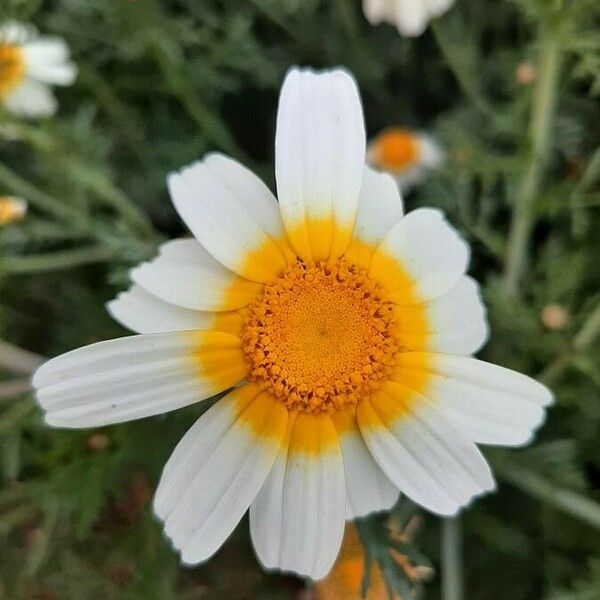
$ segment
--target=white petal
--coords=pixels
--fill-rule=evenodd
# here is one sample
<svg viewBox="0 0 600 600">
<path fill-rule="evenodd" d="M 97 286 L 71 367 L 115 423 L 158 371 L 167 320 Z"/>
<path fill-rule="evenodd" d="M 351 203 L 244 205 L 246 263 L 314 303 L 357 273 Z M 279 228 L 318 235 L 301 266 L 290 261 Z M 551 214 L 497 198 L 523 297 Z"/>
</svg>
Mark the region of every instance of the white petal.
<svg viewBox="0 0 600 600">
<path fill-rule="evenodd" d="M 337 413 L 332 416 L 338 430 L 343 459 L 346 490 L 346 519 L 349 520 L 365 516 L 373 512 L 390 509 L 397 502 L 400 492 L 383 472 L 372 456 L 363 439 L 357 424 L 355 417 Z"/>
<path fill-rule="evenodd" d="M 403 217 L 403 205 L 401 195 L 393 178 L 388 174 L 378 172 L 368 167 L 365 167 L 356 222 L 354 232 L 354 238 L 372 246 L 377 246 L 394 225 Z"/>
<path fill-rule="evenodd" d="M 300 412 L 294 420 L 291 413 L 288 425 L 289 442 L 286 449 L 285 442 L 272 470 L 264 485 L 250 509 L 250 523 L 253 545 L 262 564 L 268 569 L 279 569 L 318 579 L 324 577 L 332 567 L 341 545 L 345 519 L 345 498 L 343 461 L 335 429 L 328 416 L 316 416 Z"/>
<path fill-rule="evenodd" d="M 445 157 L 444 151 L 434 138 L 429 135 L 420 132 L 417 137 L 419 150 L 419 164 L 421 168 L 430 169 L 439 169 L 442 165 L 444 163 Z"/>
<path fill-rule="evenodd" d="M 247 169 L 235 161 L 218 154 L 213 154 L 177 173 L 171 174 L 168 179 L 169 190 L 176 209 L 191 231 L 204 247 L 221 263 L 241 276 L 257 281 L 269 281 L 285 267 L 286 261 L 280 242 L 283 237 L 283 229 L 276 200 L 266 186 Z"/>
<path fill-rule="evenodd" d="M 430 15 L 435 16 L 439 16 L 445 12 L 451 7 L 455 0 L 423 0 L 428 10 Z"/>
<path fill-rule="evenodd" d="M 239 338 L 230 334 L 218 332 L 179 332 L 126 337 L 97 343 L 72 351 L 48 361 L 37 370 L 32 382 L 37 391 L 37 399 L 46 413 L 46 421 L 49 425 L 64 427 L 92 427 L 121 422 L 163 413 L 200 401 L 234 385 L 246 376 L 247 368 Z"/>
<path fill-rule="evenodd" d="M 476 496 L 493 489 L 495 484 L 489 467 L 475 444 L 467 439 L 444 418 L 439 411 L 423 396 L 401 384 L 387 383 L 368 400 L 363 400 L 358 407 L 358 422 L 366 443 L 377 462 L 391 480 L 405 495 L 432 512 L 442 515 L 453 515 Z M 402 406 L 410 398 L 410 409 Z"/>
<path fill-rule="evenodd" d="M 445 294 L 427 303 L 426 308 L 428 322 L 430 329 L 430 349 L 434 351 L 462 355 L 473 354 L 481 348 L 487 339 L 489 331 L 484 306 L 480 296 L 478 284 L 470 277 L 464 276 Z"/>
<path fill-rule="evenodd" d="M 160 245 L 158 249 L 159 254 L 168 260 L 202 265 L 210 264 L 214 264 L 215 260 L 195 238 L 181 238 L 168 241 Z"/>
<path fill-rule="evenodd" d="M 72 84 L 76 78 L 77 70 L 73 63 L 67 63 L 66 64 L 56 65 L 32 65 L 28 70 L 28 76 L 38 81 L 49 84 L 56 85 L 67 86 Z"/>
<path fill-rule="evenodd" d="M 394 174 L 394 178 L 399 188 L 403 193 L 407 193 L 424 181 L 427 176 L 427 171 L 425 167 L 420 164 L 415 164 L 396 174 Z"/>
<path fill-rule="evenodd" d="M 394 13 L 395 9 L 394 4 L 394 0 L 363 0 L 363 11 L 367 19 L 371 24 L 375 25 L 383 21 L 394 23 Z"/>
<path fill-rule="evenodd" d="M 13 44 L 21 45 L 36 37 L 37 35 L 37 30 L 32 24 L 25 24 L 15 21 L 5 21 L 0 27 L 0 43 Z"/>
<path fill-rule="evenodd" d="M 168 303 L 187 309 L 202 311 L 226 311 L 240 308 L 250 303 L 262 290 L 262 285 L 239 277 L 216 260 L 195 240 L 178 240 L 166 244 L 161 248 L 159 256 L 149 262 L 143 263 L 131 271 L 131 279 L 149 293 Z"/>
<path fill-rule="evenodd" d="M 400 33 L 406 36 L 413 37 L 419 36 L 424 32 L 429 20 L 429 15 L 424 0 L 395 0 L 395 22 Z"/>
<path fill-rule="evenodd" d="M 308 70 L 291 69 L 284 82 L 279 101 L 275 153 L 277 187 L 281 211 L 290 242 L 298 255 L 307 260 L 318 260 L 340 256 L 348 245 L 356 217 L 365 159 L 365 133 L 362 109 L 356 83 L 348 73 L 340 69 L 318 73 Z"/>
<path fill-rule="evenodd" d="M 441 212 L 433 209 L 417 209 L 408 214 L 392 228 L 374 254 L 370 273 L 385 285 L 392 299 L 399 304 L 408 304 L 430 300 L 442 295 L 453 287 L 466 270 L 470 254 L 468 245 L 444 219 Z M 413 283 L 410 296 L 404 296 L 406 282 L 395 271 L 390 269 L 391 265 L 406 275 Z"/>
<path fill-rule="evenodd" d="M 414 350 L 427 350 L 462 355 L 468 355 L 477 352 L 488 338 L 488 328 L 484 306 L 481 300 L 477 283 L 471 277 L 463 276 L 448 292 L 426 303 L 407 305 L 395 305 L 394 316 L 397 323 L 398 337 L 404 347 Z M 427 330 L 424 336 L 421 330 L 423 319 Z"/>
<path fill-rule="evenodd" d="M 58 85 L 71 85 L 76 78 L 77 68 L 69 59 L 69 50 L 64 40 L 57 38 L 39 38 L 24 45 L 23 50 L 28 76 L 41 82 Z"/>
<path fill-rule="evenodd" d="M 116 298 L 107 304 L 107 308 L 112 317 L 124 326 L 137 333 L 154 333 L 210 329 L 215 319 L 214 313 L 185 309 L 163 301 L 153 295 L 146 292 L 139 286 L 133 285 L 128 291 L 120 293 Z"/>
<path fill-rule="evenodd" d="M 56 113 L 57 107 L 57 102 L 50 89 L 46 84 L 26 78 L 23 82 L 4 98 L 4 103 L 8 110 L 17 115 L 35 118 L 51 116 Z"/>
<path fill-rule="evenodd" d="M 545 386 L 526 376 L 511 370 L 475 359 L 441 354 L 410 353 L 402 355 L 400 368 L 394 375 L 395 379 L 410 378 L 411 371 L 421 369 L 424 362 L 431 373 L 424 393 L 436 404 L 446 417 L 470 439 L 480 443 L 512 446 L 525 444 L 530 440 L 534 432 L 543 422 L 545 415 L 544 407 L 552 403 L 552 394 Z"/>
<path fill-rule="evenodd" d="M 206 560 L 219 548 L 240 520 L 254 499 L 274 463 L 286 430 L 287 408 L 252 384 L 238 389 L 219 401 L 197 421 L 180 442 L 164 469 L 154 503 L 155 512 L 165 523 L 165 531 L 181 554 L 184 563 L 193 564 Z"/>
<path fill-rule="evenodd" d="M 70 56 L 69 48 L 65 41 L 61 38 L 44 36 L 30 41 L 24 44 L 23 49 L 26 55 L 32 62 L 48 64 L 59 64 L 67 62 Z"/>
</svg>

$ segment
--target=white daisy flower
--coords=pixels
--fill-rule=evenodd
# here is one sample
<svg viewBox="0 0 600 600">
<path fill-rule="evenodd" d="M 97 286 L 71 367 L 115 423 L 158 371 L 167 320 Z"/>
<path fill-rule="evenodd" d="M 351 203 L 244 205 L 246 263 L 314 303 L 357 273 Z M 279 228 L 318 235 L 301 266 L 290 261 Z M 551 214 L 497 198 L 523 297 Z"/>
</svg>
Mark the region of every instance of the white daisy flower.
<svg viewBox="0 0 600 600">
<path fill-rule="evenodd" d="M 27 202 L 22 198 L 14 196 L 0 196 L 0 226 L 9 224 L 24 219 L 27 211 Z"/>
<path fill-rule="evenodd" d="M 50 88 L 51 84 L 64 86 L 72 84 L 76 76 L 76 67 L 69 59 L 69 50 L 64 40 L 58 37 L 38 36 L 35 27 L 14 22 L 10 22 L 0 27 L 0 101 L 7 109 L 15 114 L 30 117 L 52 116 L 57 111 L 57 102 Z"/>
<path fill-rule="evenodd" d="M 392 175 L 402 191 L 406 192 L 421 183 L 425 178 L 429 170 L 440 168 L 444 161 L 444 152 L 437 142 L 430 135 L 420 132 L 415 132 L 404 128 L 392 127 L 383 131 L 370 141 L 367 147 L 367 163 L 379 170 L 385 171 Z"/>
<path fill-rule="evenodd" d="M 384 21 L 396 26 L 401 35 L 412 37 L 420 36 L 425 30 L 430 20 L 445 13 L 453 4 L 455 0 L 363 0 L 363 11 L 366 17 L 373 26 Z"/>
<path fill-rule="evenodd" d="M 167 183 L 176 209 L 195 237 L 162 244 L 157 257 L 132 271 L 133 287 L 108 305 L 112 316 L 139 335 L 92 344 L 48 361 L 32 379 L 47 423 L 60 428 L 96 427 L 173 411 L 237 386 L 202 415 L 181 440 L 163 470 L 153 507 L 185 564 L 205 562 L 218 550 L 249 508 L 253 545 L 263 566 L 320 579 L 330 570 L 341 544 L 345 520 L 392 507 L 401 492 L 433 513 L 451 516 L 477 496 L 495 488 L 493 476 L 476 443 L 514 446 L 528 443 L 552 398 L 546 387 L 521 374 L 470 357 L 487 339 L 487 325 L 476 282 L 466 275 L 470 249 L 437 210 L 419 209 L 404 216 L 398 188 L 391 177 L 365 168 L 365 130 L 359 94 L 353 78 L 342 69 L 322 73 L 293 69 L 285 79 L 280 98 L 275 146 L 278 201 L 262 181 L 235 160 L 214 153 L 170 176 Z"/>
</svg>

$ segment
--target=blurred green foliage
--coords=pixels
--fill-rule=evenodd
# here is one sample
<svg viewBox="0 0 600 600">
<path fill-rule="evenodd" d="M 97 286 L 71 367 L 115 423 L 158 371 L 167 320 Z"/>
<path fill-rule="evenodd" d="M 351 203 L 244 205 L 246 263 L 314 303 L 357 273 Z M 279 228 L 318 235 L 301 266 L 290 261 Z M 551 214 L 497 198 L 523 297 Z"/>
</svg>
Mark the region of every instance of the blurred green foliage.
<svg viewBox="0 0 600 600">
<path fill-rule="evenodd" d="M 600 4 L 595 0 L 461 0 L 419 39 L 402 39 L 392 26 L 369 27 L 356 0 L 2 0 L 0 21 L 10 18 L 34 22 L 41 31 L 66 37 L 80 70 L 75 86 L 57 91 L 61 107 L 57 118 L 31 123 L 0 114 L 0 192 L 22 195 L 31 203 L 27 220 L 0 228 L 0 338 L 47 357 L 90 342 L 126 333 L 106 315 L 103 304 L 127 285 L 127 269 L 152 254 L 159 240 L 184 232 L 167 198 L 164 175 L 215 148 L 233 155 L 255 169 L 273 187 L 273 138 L 278 90 L 286 70 L 294 63 L 322 67 L 343 64 L 353 71 L 361 87 L 369 134 L 394 123 L 431 130 L 448 150 L 447 165 L 405 200 L 408 210 L 420 205 L 441 206 L 474 247 L 471 272 L 482 282 L 493 334 L 481 357 L 544 379 L 558 396 L 533 448 L 511 451 L 484 449 L 498 476 L 499 492 L 478 501 L 461 517 L 464 598 L 492 600 L 598 600 L 600 596 L 600 202 L 600 105 Z M 253 555 L 245 521 L 211 562 L 193 569 L 182 569 L 151 514 L 149 497 L 172 447 L 206 406 L 97 431 L 58 431 L 46 429 L 26 387 L 27 370 L 12 363 L 0 371 L 0 599 L 78 600 L 95 599 L 290 598 L 303 584 L 293 578 L 263 574 Z M 440 551 L 442 527 L 438 518 L 426 514 L 422 530 L 407 554 L 429 559 L 438 572 L 449 566 Z M 369 559 L 381 560 L 389 541 L 381 517 L 374 516 L 359 525 Z M 545 306 L 557 303 L 568 315 L 564 326 L 552 330 L 541 320 Z M 383 570 L 390 586 L 406 591 L 406 579 L 384 560 Z M 419 591 L 421 598 L 439 598 L 440 592 L 439 576 Z M 519 82 L 519 65 L 533 68 L 533 82 Z M 402 520 L 415 510 L 402 501 L 394 513 Z"/>
</svg>

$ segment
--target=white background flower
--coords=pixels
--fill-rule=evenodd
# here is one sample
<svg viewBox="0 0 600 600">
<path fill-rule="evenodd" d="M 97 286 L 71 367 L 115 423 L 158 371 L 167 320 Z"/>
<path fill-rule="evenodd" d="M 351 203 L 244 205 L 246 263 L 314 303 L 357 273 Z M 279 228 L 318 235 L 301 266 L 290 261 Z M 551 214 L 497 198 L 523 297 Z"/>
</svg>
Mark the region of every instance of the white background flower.
<svg viewBox="0 0 600 600">
<path fill-rule="evenodd" d="M 396 26 L 401 34 L 407 36 L 419 36 L 424 32 L 430 20 L 446 12 L 453 4 L 455 0 L 363 0 L 363 8 L 366 18 L 374 25 L 385 21 Z"/>
<path fill-rule="evenodd" d="M 12 113 L 29 117 L 41 117 L 53 115 L 57 109 L 57 102 L 51 90 L 50 85 L 66 86 L 73 84 L 77 71 L 76 66 L 70 60 L 70 54 L 66 43 L 62 38 L 51 36 L 39 36 L 35 27 L 14 22 L 9 22 L 0 28 L 0 100 Z"/>
</svg>

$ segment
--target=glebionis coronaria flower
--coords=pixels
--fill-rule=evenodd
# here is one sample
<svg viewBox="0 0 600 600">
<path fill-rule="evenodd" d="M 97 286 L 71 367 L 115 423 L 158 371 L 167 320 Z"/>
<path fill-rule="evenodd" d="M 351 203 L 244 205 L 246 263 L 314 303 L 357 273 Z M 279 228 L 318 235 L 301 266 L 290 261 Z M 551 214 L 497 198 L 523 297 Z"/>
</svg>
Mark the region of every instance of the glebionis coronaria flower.
<svg viewBox="0 0 600 600">
<path fill-rule="evenodd" d="M 476 444 L 522 445 L 542 421 L 551 395 L 545 387 L 522 374 L 469 357 L 486 341 L 487 325 L 477 285 L 466 273 L 470 249 L 437 210 L 417 209 L 404 216 L 398 188 L 390 176 L 365 168 L 365 130 L 359 94 L 353 78 L 343 70 L 321 72 L 293 69 L 286 77 L 280 96 L 275 147 L 278 200 L 254 174 L 232 159 L 214 153 L 170 176 L 167 183 L 176 210 L 195 237 L 162 244 L 157 258 L 132 270 L 133 287 L 108 305 L 113 317 L 140 335 L 96 343 L 50 360 L 37 371 L 33 381 L 48 424 L 59 427 L 94 427 L 156 415 L 195 403 L 236 386 L 201 416 L 176 447 L 163 470 L 153 507 L 184 563 L 194 564 L 208 559 L 220 547 L 249 508 L 251 537 L 258 557 L 266 568 L 292 571 L 318 580 L 328 573 L 339 550 L 346 520 L 393 506 L 401 492 L 433 513 L 451 516 L 477 496 L 495 488 L 491 470 Z"/>
<path fill-rule="evenodd" d="M 63 39 L 53 36 L 40 36 L 34 26 L 11 21 L 0 26 L 0 104 L 14 114 L 27 117 L 43 117 L 53 115 L 57 109 L 57 102 L 51 90 L 52 85 L 64 86 L 72 84 L 75 79 L 77 71 L 76 66 L 71 62 L 69 48 Z"/>
</svg>

